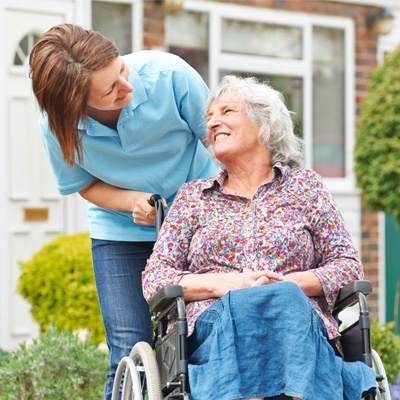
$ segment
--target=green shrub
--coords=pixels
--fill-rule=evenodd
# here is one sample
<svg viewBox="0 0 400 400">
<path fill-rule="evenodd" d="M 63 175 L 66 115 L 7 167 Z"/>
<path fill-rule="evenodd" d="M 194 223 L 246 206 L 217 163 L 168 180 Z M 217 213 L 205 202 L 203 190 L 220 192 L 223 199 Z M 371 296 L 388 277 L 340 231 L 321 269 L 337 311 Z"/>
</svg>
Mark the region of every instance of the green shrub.
<svg viewBox="0 0 400 400">
<path fill-rule="evenodd" d="M 394 333 L 394 322 L 389 322 L 385 324 L 379 324 L 376 319 L 371 319 L 371 333 L 372 347 L 379 355 L 385 368 L 389 383 L 394 384 L 396 383 L 397 377 L 400 372 L 400 336 Z"/>
<path fill-rule="evenodd" d="M 31 305 L 31 313 L 33 318 L 40 326 L 41 332 L 46 332 L 53 320 L 60 329 L 67 329 L 71 331 L 88 328 L 91 333 L 91 340 L 95 343 L 105 342 L 105 336 L 97 297 L 92 266 L 90 237 L 87 233 L 63 235 L 44 245 L 28 262 L 20 262 L 22 271 L 18 284 L 18 291 Z"/>
<path fill-rule="evenodd" d="M 355 155 L 355 172 L 358 186 L 360 187 L 368 208 L 373 211 L 382 211 L 395 217 L 398 223 L 400 223 L 400 173 L 400 46 L 392 52 L 386 55 L 384 63 L 373 71 L 368 92 L 361 105 L 356 138 Z"/>
<path fill-rule="evenodd" d="M 2 349 L 0 349 L 0 369 L 3 363 L 4 364 L 8 358 L 9 353 Z"/>
<path fill-rule="evenodd" d="M 0 400 L 39 400 L 46 399 L 69 400 L 99 400 L 102 396 L 106 378 L 108 356 L 107 352 L 99 350 L 97 346 L 87 341 L 80 342 L 77 337 L 67 330 L 59 331 L 52 325 L 49 330 L 31 343 L 22 345 L 17 349 L 9 353 L 7 358 L 2 364 L 0 370 Z"/>
</svg>

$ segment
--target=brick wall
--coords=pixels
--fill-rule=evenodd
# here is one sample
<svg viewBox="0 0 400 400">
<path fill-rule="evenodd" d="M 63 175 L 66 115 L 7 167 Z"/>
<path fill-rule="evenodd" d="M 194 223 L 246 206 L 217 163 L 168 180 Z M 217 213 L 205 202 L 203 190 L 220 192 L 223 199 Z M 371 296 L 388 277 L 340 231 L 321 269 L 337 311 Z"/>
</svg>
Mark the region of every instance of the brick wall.
<svg viewBox="0 0 400 400">
<path fill-rule="evenodd" d="M 165 12 L 162 6 L 161 2 L 145 0 L 144 5 L 144 13 L 143 22 L 144 26 L 143 33 L 143 41 L 145 49 L 160 49 L 164 48 L 164 18 Z"/>
<path fill-rule="evenodd" d="M 332 1 L 323 1 L 259 0 L 237 0 L 233 1 L 223 0 L 213 0 L 217 2 L 239 4 L 287 11 L 352 18 L 355 22 L 355 44 L 356 48 L 355 59 L 355 93 L 356 117 L 359 113 L 359 107 L 363 98 L 367 92 L 371 68 L 377 65 L 377 35 L 366 27 L 366 14 L 375 8 L 362 5 L 355 5 Z M 363 206 L 361 219 L 362 241 L 361 245 L 362 257 L 365 273 L 365 278 L 373 281 L 374 293 L 369 296 L 369 303 L 371 314 L 377 317 L 378 309 L 378 289 L 379 285 L 378 264 L 379 260 L 378 243 L 378 217 L 376 213 L 371 213 Z M 156 1 L 146 0 L 144 11 L 144 40 L 145 48 L 164 48 L 164 10 L 161 3 Z"/>
</svg>

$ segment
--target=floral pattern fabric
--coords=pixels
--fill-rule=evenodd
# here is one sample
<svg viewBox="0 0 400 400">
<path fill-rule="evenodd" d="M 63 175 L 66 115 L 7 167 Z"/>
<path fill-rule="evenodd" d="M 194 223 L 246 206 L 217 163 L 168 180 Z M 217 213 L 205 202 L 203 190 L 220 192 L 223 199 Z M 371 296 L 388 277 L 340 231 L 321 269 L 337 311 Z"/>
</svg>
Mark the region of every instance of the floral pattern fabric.
<svg viewBox="0 0 400 400">
<path fill-rule="evenodd" d="M 324 322 L 330 340 L 339 336 L 337 324 L 331 314 L 339 289 L 352 280 L 362 279 L 363 271 L 358 253 L 346 228 L 341 214 L 319 175 L 310 169 L 286 166 L 279 163 L 274 165 L 274 177 L 272 181 L 259 187 L 253 199 L 225 193 L 222 185 L 228 173 L 224 170 L 214 178 L 197 180 L 186 183 L 181 187 L 171 208 L 167 215 L 152 254 L 143 273 L 143 291 L 147 302 L 163 286 L 177 284 L 185 274 L 240 273 L 245 267 L 255 270 L 269 269 L 283 275 L 298 271 L 311 270 L 321 282 L 324 296 L 310 298 L 311 303 Z M 197 318 L 215 299 L 190 302 L 187 306 L 187 314 L 189 335 L 193 332 Z"/>
</svg>

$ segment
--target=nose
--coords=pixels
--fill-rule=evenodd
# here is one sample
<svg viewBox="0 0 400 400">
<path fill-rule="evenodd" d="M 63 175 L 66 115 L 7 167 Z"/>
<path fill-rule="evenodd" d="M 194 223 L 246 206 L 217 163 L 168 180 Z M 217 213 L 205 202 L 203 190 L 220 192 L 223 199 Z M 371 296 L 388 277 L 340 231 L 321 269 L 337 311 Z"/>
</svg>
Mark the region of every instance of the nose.
<svg viewBox="0 0 400 400">
<path fill-rule="evenodd" d="M 121 91 L 125 93 L 130 93 L 133 91 L 133 87 L 126 78 L 122 77 L 121 78 L 119 81 L 119 91 Z"/>
<path fill-rule="evenodd" d="M 207 122 L 207 129 L 211 130 L 216 128 L 216 127 L 220 125 L 220 119 L 218 115 L 219 114 L 212 114 L 214 115 L 210 116 Z"/>
<path fill-rule="evenodd" d="M 123 86 L 123 90 L 126 92 L 131 93 L 133 91 L 133 87 L 126 79 Z"/>
</svg>

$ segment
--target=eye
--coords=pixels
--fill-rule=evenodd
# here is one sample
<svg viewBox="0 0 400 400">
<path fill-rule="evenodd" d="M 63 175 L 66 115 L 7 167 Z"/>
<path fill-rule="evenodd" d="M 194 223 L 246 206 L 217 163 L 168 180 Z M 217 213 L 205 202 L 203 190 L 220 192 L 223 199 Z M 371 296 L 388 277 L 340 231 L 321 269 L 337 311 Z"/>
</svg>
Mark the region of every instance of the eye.
<svg viewBox="0 0 400 400">
<path fill-rule="evenodd" d="M 111 95 L 114 89 L 114 85 L 112 85 L 109 90 L 110 91 L 108 91 L 101 97 L 105 97 Z"/>
</svg>

